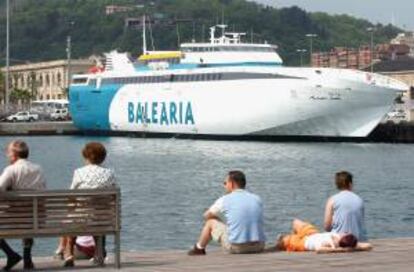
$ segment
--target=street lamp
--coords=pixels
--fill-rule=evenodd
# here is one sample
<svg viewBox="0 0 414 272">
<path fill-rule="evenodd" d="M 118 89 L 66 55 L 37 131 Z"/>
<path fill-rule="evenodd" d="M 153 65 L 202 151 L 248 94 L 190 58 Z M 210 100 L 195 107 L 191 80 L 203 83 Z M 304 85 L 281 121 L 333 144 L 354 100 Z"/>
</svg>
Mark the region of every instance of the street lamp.
<svg viewBox="0 0 414 272">
<path fill-rule="evenodd" d="M 374 48 L 373 41 L 373 37 L 375 30 L 375 28 L 373 27 L 369 27 L 366 29 L 370 34 L 370 70 L 372 74 L 374 70 L 373 67 L 373 56 L 374 56 L 373 52 Z"/>
<path fill-rule="evenodd" d="M 71 63 L 72 45 L 72 41 L 70 33 L 75 22 L 71 21 L 69 23 L 69 32 L 67 38 L 66 52 L 67 54 L 67 88 L 71 87 L 70 86 L 71 78 Z"/>
<path fill-rule="evenodd" d="M 313 38 L 315 38 L 319 35 L 313 33 L 309 33 L 304 36 L 308 37 L 310 40 L 310 66 L 312 66 L 312 62 L 313 46 Z"/>
<path fill-rule="evenodd" d="M 300 65 L 302 68 L 303 64 L 303 54 L 307 52 L 307 50 L 305 49 L 297 49 L 296 52 L 298 52 L 300 55 Z"/>
<path fill-rule="evenodd" d="M 7 0 L 6 3 L 6 66 L 5 87 L 5 111 L 8 112 L 9 108 L 9 88 L 10 68 L 10 47 L 9 49 L 10 40 L 10 0 Z"/>
</svg>

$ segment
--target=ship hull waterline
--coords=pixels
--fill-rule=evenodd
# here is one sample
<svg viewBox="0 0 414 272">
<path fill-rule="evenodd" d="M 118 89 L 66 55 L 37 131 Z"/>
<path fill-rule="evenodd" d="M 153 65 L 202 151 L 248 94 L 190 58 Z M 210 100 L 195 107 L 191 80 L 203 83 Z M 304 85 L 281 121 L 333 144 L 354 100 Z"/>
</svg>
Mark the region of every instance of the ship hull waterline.
<svg viewBox="0 0 414 272">
<path fill-rule="evenodd" d="M 307 82 L 294 79 L 268 80 L 247 80 L 240 84 L 232 81 L 218 82 L 211 84 L 203 82 L 181 83 L 166 83 L 147 85 L 104 86 L 99 89 L 71 88 L 71 93 L 79 98 L 72 100 L 71 106 L 75 125 L 86 133 L 117 135 L 143 135 L 159 137 L 229 139 L 255 139 L 259 140 L 274 139 L 278 140 L 289 139 L 363 139 L 371 132 L 390 109 L 396 94 L 395 90 L 357 83 L 347 82 L 346 89 L 329 86 L 320 87 L 310 86 Z"/>
</svg>

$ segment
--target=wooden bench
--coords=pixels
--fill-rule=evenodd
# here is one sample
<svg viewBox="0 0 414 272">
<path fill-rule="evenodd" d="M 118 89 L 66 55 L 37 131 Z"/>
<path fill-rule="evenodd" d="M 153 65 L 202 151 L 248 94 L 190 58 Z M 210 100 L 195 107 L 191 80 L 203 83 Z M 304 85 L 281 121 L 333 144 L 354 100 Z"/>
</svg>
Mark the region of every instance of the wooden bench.
<svg viewBox="0 0 414 272">
<path fill-rule="evenodd" d="M 120 231 L 121 227 L 120 200 L 120 189 L 111 189 L 109 190 L 65 190 L 43 191 L 8 192 L 0 193 L 0 238 L 17 238 L 75 236 L 91 235 L 95 236 L 114 235 L 115 247 L 115 264 L 116 268 L 120 269 Z M 96 247 L 98 256 L 103 257 L 102 246 L 102 240 L 100 238 Z"/>
</svg>

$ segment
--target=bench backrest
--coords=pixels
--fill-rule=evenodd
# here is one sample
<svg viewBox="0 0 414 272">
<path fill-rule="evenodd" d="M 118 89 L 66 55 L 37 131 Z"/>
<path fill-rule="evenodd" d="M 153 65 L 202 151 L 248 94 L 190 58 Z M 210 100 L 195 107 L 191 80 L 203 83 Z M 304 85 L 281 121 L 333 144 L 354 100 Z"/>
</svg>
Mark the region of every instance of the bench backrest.
<svg viewBox="0 0 414 272">
<path fill-rule="evenodd" d="M 120 192 L 118 188 L 107 190 L 67 190 L 45 191 L 15 192 L 10 192 L 0 193 L 0 238 L 14 238 L 48 236 L 97 234 L 95 235 L 112 234 L 120 231 Z"/>
</svg>

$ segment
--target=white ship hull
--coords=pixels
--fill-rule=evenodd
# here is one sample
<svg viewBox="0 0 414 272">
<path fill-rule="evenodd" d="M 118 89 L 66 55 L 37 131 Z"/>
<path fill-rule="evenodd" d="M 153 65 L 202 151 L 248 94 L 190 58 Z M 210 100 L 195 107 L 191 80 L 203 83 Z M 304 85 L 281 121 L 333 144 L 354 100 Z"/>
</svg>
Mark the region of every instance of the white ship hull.
<svg viewBox="0 0 414 272">
<path fill-rule="evenodd" d="M 118 90 L 110 103 L 109 112 L 109 122 L 110 130 L 146 133 L 161 133 L 207 135 L 226 135 L 307 136 L 330 137 L 365 137 L 371 132 L 390 109 L 397 92 L 406 86 L 388 80 L 387 85 L 381 86 L 363 78 L 365 73 L 352 71 L 329 69 L 321 70 L 323 75 L 315 74 L 315 69 L 297 68 L 264 68 L 235 69 L 231 71 L 244 72 L 276 73 L 287 77 L 271 79 L 249 79 L 197 82 L 185 82 L 133 85 L 125 85 Z"/>
</svg>

